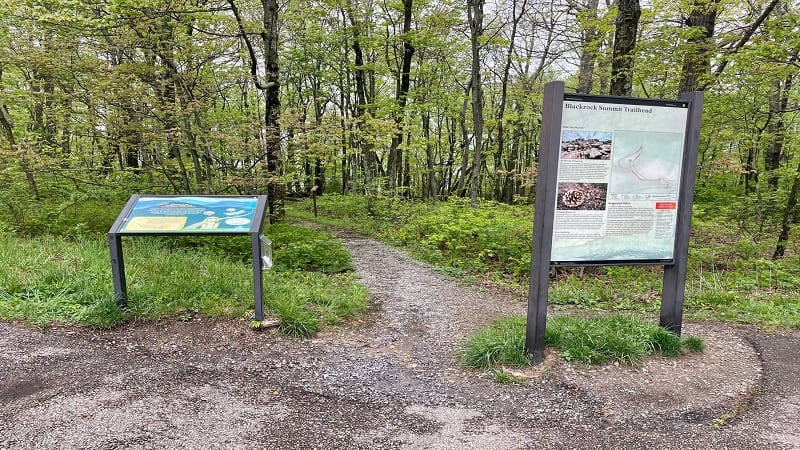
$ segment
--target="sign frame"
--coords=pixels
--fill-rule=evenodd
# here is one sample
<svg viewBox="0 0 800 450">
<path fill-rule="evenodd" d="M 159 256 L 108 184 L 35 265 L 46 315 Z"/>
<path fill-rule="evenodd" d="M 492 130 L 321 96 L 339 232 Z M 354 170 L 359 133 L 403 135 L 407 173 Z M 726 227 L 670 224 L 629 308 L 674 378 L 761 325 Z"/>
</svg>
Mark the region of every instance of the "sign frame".
<svg viewBox="0 0 800 450">
<path fill-rule="evenodd" d="M 664 271 L 660 320 L 661 326 L 680 335 L 681 330 L 692 206 L 704 96 L 702 90 L 682 94 L 680 101 L 640 99 L 570 94 L 564 94 L 564 82 L 552 82 L 545 85 L 540 142 L 540 154 L 536 187 L 531 266 L 531 278 L 528 297 L 525 350 L 537 364 L 543 362 L 550 272 L 551 267 L 560 265 L 583 266 L 616 264 L 621 265 L 664 265 Z M 677 187 L 677 197 L 674 240 L 672 244 L 672 258 L 652 260 L 622 260 L 609 262 L 605 260 L 567 261 L 552 261 L 555 211 L 558 194 L 558 176 L 559 154 L 562 144 L 562 124 L 565 99 L 581 98 L 626 104 L 660 102 L 664 104 L 685 103 L 688 110 L 683 137 L 683 153 L 680 165 L 680 180 Z"/>
<path fill-rule="evenodd" d="M 122 236 L 184 236 L 193 235 L 218 236 L 249 235 L 251 240 L 253 267 L 255 320 L 262 321 L 264 317 L 263 306 L 263 270 L 267 269 L 263 255 L 267 254 L 271 255 L 271 250 L 263 247 L 270 244 L 268 239 L 262 239 L 262 233 L 268 208 L 268 197 L 264 195 L 234 196 L 230 195 L 150 195 L 134 194 L 129 199 L 107 234 L 116 302 L 122 308 L 127 306 L 128 296 L 122 242 Z M 139 203 L 151 200 L 162 200 L 167 207 L 171 201 L 182 202 L 173 206 L 176 210 L 184 208 L 191 214 L 198 213 L 197 209 L 202 209 L 203 205 L 193 205 L 189 202 L 195 201 L 200 203 L 229 200 L 234 203 L 247 201 L 252 208 L 246 215 L 249 221 L 248 228 L 243 228 L 243 220 L 235 221 L 235 229 L 203 228 L 188 228 L 181 226 L 179 230 L 175 225 L 170 229 L 146 228 L 134 230 L 129 230 L 125 227 L 136 217 L 181 217 L 172 215 L 172 211 L 157 209 L 153 212 L 151 207 Z M 216 214 L 206 214 L 212 218 Z M 147 220 L 139 222 L 146 224 Z"/>
</svg>

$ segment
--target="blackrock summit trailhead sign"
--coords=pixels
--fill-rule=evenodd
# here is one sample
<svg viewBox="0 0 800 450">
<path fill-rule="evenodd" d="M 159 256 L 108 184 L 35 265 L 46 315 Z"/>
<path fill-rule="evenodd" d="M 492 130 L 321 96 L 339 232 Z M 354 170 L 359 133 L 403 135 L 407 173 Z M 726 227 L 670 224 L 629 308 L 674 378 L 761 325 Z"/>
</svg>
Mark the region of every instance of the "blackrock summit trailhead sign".
<svg viewBox="0 0 800 450">
<path fill-rule="evenodd" d="M 539 165 L 537 175 L 531 271 L 525 348 L 537 363 L 543 359 L 549 277 L 551 266 L 634 265 L 664 265 L 664 275 L 660 322 L 662 327 L 680 334 L 682 318 L 691 213 L 703 101 L 703 92 L 686 93 L 680 100 L 659 100 L 574 94 L 565 94 L 563 82 L 553 82 L 545 86 Z"/>
</svg>

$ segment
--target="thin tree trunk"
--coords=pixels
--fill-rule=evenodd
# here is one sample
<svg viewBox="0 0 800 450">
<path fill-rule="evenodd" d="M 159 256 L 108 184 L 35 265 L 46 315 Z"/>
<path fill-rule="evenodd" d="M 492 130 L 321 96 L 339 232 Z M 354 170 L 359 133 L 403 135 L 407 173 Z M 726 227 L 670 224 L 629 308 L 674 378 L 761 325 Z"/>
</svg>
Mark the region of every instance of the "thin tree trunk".
<svg viewBox="0 0 800 450">
<path fill-rule="evenodd" d="M 698 28 L 702 31 L 691 36 L 685 44 L 686 50 L 681 75 L 680 89 L 681 93 L 694 91 L 703 87 L 706 78 L 710 72 L 710 62 L 713 51 L 716 44 L 712 41 L 718 10 L 719 0 L 694 0 L 691 13 L 686 20 L 686 26 L 693 28 Z"/>
<path fill-rule="evenodd" d="M 504 126 L 510 70 L 514 53 L 518 24 L 526 10 L 527 0 L 522 0 L 522 4 L 519 8 L 520 13 L 517 16 L 517 1 L 513 0 L 512 5 L 512 27 L 507 50 L 505 64 L 503 70 L 501 85 L 501 95 L 500 102 L 497 113 L 497 149 L 494 156 L 495 168 L 494 200 L 502 200 L 502 192 L 505 184 L 504 180 L 511 176 L 510 167 L 512 163 L 503 160 L 503 153 L 505 150 L 505 126 Z"/>
<path fill-rule="evenodd" d="M 612 62 L 610 94 L 616 96 L 630 96 L 632 92 L 633 69 L 634 65 L 633 53 L 636 43 L 638 26 L 641 10 L 638 0 L 619 0 L 618 5 Z"/>
<path fill-rule="evenodd" d="M 6 106 L 2 105 L 0 108 L 0 121 L 10 145 L 12 151 L 17 151 L 17 146 L 13 134 L 13 128 L 14 124 L 11 120 Z M 25 174 L 31 196 L 38 201 L 39 198 L 39 193 L 38 188 L 33 171 L 30 166 L 25 155 L 21 155 L 20 160 L 20 166 Z"/>
<path fill-rule="evenodd" d="M 798 164 L 793 184 L 788 198 L 780 232 L 774 253 L 771 259 L 778 259 L 783 257 L 788 244 L 790 231 L 795 218 L 798 206 L 798 197 L 800 194 L 800 164 Z"/>
<path fill-rule="evenodd" d="M 466 177 L 469 161 L 469 135 L 466 123 L 466 111 L 469 104 L 469 95 L 472 85 L 470 81 L 465 91 L 461 109 L 458 118 L 458 123 L 461 131 L 462 139 L 461 143 L 462 155 L 460 170 L 454 191 L 460 197 L 465 196 L 466 192 L 465 186 L 466 184 Z"/>
<path fill-rule="evenodd" d="M 586 5 L 584 17 L 586 17 L 582 28 L 581 37 L 581 50 L 578 71 L 578 81 L 577 92 L 587 94 L 591 93 L 593 82 L 596 53 L 597 53 L 597 41 L 599 34 L 596 22 L 598 17 L 598 10 L 599 0 L 589 0 Z"/>
<path fill-rule="evenodd" d="M 423 196 L 427 199 L 438 200 L 438 187 L 436 181 L 434 160 L 433 147 L 430 140 L 430 112 L 426 112 L 422 114 L 422 130 L 425 141 L 426 155 L 426 172 L 424 178 L 424 192 Z"/>
<path fill-rule="evenodd" d="M 470 29 L 472 62 L 471 69 L 472 100 L 474 151 L 470 184 L 470 204 L 473 208 L 477 206 L 481 183 L 482 163 L 483 129 L 484 125 L 483 118 L 483 106 L 484 102 L 481 75 L 480 42 L 483 35 L 484 0 L 468 0 L 468 14 Z"/>
</svg>

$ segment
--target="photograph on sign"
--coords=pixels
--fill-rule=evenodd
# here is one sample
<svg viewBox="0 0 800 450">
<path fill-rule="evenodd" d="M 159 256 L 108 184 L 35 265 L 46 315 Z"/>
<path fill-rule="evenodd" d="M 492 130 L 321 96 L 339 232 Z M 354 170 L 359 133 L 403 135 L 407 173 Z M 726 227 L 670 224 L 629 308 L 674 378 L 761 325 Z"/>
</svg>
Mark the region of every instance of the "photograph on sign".
<svg viewBox="0 0 800 450">
<path fill-rule="evenodd" d="M 575 97 L 565 96 L 563 106 L 551 256 L 552 264 L 576 264 L 646 262 L 665 263 L 673 260 L 679 189 L 688 109 L 685 103 L 612 98 Z"/>
<path fill-rule="evenodd" d="M 251 228 L 258 201 L 257 197 L 176 196 L 174 197 L 140 196 L 119 231 L 125 233 L 247 233 Z"/>
</svg>

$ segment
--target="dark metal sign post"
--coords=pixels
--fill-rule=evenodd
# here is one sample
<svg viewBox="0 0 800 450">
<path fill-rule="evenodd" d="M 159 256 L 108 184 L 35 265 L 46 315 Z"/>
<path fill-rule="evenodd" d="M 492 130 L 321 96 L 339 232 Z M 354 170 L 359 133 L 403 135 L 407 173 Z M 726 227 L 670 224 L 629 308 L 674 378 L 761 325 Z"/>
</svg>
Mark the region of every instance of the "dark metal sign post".
<svg viewBox="0 0 800 450">
<path fill-rule="evenodd" d="M 660 326 L 680 334 L 687 267 L 689 235 L 703 102 L 703 92 L 685 93 L 679 101 L 569 94 L 565 94 L 562 81 L 545 85 L 540 151 L 535 204 L 530 285 L 529 289 L 525 348 L 536 363 L 543 362 L 550 269 L 555 266 L 664 265 Z"/>
<path fill-rule="evenodd" d="M 270 268 L 272 264 L 271 243 L 261 234 L 267 209 L 267 196 L 149 196 L 136 194 L 131 197 L 109 231 L 108 236 L 113 282 L 117 304 L 121 307 L 126 307 L 128 298 L 122 243 L 122 236 L 226 235 L 247 235 L 251 236 L 253 264 L 255 320 L 262 321 L 264 316 L 263 309 L 263 270 Z"/>
</svg>

